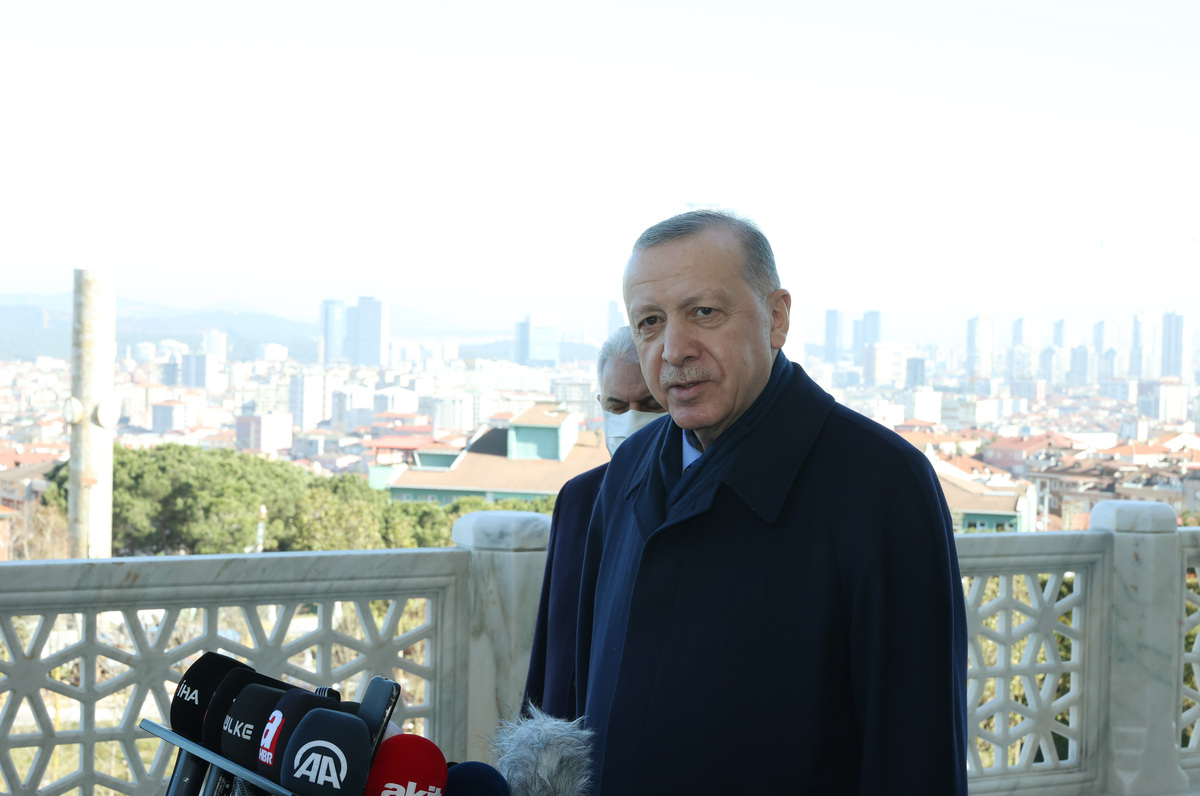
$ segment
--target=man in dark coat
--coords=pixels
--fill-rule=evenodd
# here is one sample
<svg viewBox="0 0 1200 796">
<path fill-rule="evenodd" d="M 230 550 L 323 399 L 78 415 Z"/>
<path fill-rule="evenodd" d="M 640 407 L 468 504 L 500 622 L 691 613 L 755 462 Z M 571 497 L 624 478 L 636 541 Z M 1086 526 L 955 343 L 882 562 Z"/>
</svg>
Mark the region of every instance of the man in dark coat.
<svg viewBox="0 0 1200 796">
<path fill-rule="evenodd" d="M 962 590 L 948 509 L 928 460 L 895 434 L 836 403 L 780 351 L 788 329 L 791 295 L 780 287 L 770 246 L 754 225 L 728 214 L 700 210 L 667 220 L 642 234 L 624 275 L 624 296 L 647 384 L 672 417 L 631 437 L 610 462 L 591 521 L 582 574 L 577 652 L 578 710 L 595 736 L 594 762 L 599 794 L 673 793 L 966 794 L 966 628 Z"/>
<path fill-rule="evenodd" d="M 543 581 L 524 699 L 551 716 L 567 719 L 576 719 L 575 657 L 578 596 L 584 544 L 594 502 L 607 467 L 606 463 L 577 476 L 564 484 L 555 502 Z M 614 331 L 601 347 L 597 362 L 597 371 L 600 393 L 597 397 L 603 413 L 605 442 L 610 454 L 632 433 L 657 419 L 665 410 L 649 391 L 640 369 L 636 350 L 628 326 Z"/>
</svg>

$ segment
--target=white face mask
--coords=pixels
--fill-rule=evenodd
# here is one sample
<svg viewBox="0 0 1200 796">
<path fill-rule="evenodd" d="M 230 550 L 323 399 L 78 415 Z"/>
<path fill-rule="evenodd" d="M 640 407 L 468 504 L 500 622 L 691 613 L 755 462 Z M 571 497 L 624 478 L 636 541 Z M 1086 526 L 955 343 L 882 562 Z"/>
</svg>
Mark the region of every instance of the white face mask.
<svg viewBox="0 0 1200 796">
<path fill-rule="evenodd" d="M 622 442 L 638 430 L 661 417 L 662 413 L 657 413 L 629 410 L 624 413 L 618 414 L 607 411 L 602 412 L 605 441 L 611 457 Z"/>
</svg>

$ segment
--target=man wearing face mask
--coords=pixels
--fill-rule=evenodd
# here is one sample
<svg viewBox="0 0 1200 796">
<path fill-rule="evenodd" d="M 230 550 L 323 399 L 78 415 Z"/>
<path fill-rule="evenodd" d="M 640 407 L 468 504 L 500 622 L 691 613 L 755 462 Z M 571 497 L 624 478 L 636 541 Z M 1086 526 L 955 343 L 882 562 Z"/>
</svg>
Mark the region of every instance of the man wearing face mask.
<svg viewBox="0 0 1200 796">
<path fill-rule="evenodd" d="M 554 508 L 546 565 L 524 699 L 552 716 L 569 719 L 576 718 L 575 658 L 578 594 L 585 539 L 593 505 L 608 465 L 604 464 L 570 480 L 561 489 Z M 645 382 L 629 327 L 625 326 L 613 333 L 601 347 L 597 367 L 600 393 L 597 397 L 602 407 L 605 443 L 611 455 L 623 441 L 645 426 L 664 416 L 665 410 L 652 395 Z"/>
</svg>

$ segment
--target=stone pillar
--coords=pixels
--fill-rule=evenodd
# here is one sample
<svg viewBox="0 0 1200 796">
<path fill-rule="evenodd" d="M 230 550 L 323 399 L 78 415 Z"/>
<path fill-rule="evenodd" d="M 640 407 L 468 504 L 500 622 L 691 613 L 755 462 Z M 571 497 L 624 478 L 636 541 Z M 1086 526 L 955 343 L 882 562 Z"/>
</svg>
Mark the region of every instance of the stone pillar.
<svg viewBox="0 0 1200 796">
<path fill-rule="evenodd" d="M 71 558 L 108 558 L 112 550 L 112 528 L 113 440 L 119 414 L 114 395 L 114 370 L 116 358 L 115 317 L 116 304 L 112 275 L 95 271 L 75 270 L 71 373 L 71 395 L 64 409 L 65 420 L 72 426 L 69 468 L 68 523 Z"/>
<path fill-rule="evenodd" d="M 1174 511 L 1165 503 L 1134 501 L 1106 501 L 1098 504 L 1090 515 L 1091 530 L 1113 533 L 1112 621 L 1111 674 L 1108 717 L 1109 755 L 1107 792 L 1111 794 L 1157 796 L 1186 793 L 1189 779 L 1180 766 L 1179 718 L 1181 713 L 1183 578 L 1182 550 Z"/>
<path fill-rule="evenodd" d="M 470 623 L 467 728 L 468 759 L 488 761 L 489 742 L 501 718 L 511 718 L 520 708 L 529 660 L 549 537 L 550 517 L 541 513 L 510 511 L 485 511 L 466 514 L 455 523 L 452 536 L 456 544 L 471 551 Z"/>
</svg>

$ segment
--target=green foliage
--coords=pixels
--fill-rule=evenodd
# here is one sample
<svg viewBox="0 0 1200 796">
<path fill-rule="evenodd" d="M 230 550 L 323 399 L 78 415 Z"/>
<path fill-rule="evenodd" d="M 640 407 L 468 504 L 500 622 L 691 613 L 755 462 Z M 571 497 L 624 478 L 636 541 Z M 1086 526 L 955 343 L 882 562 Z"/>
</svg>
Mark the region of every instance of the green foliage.
<svg viewBox="0 0 1200 796">
<path fill-rule="evenodd" d="M 435 503 L 390 503 L 387 491 L 372 490 L 364 477 L 348 474 L 330 478 L 316 477 L 291 464 L 225 450 L 208 450 L 182 445 L 165 445 L 145 451 L 114 447 L 113 548 L 114 555 L 144 555 L 204 553 L 219 554 L 241 553 L 255 544 L 260 505 L 267 507 L 264 550 L 323 550 L 450 546 L 453 522 L 472 511 L 503 509 L 552 513 L 554 497 L 525 501 L 508 499 L 489 504 L 481 497 L 462 498 L 446 506 Z M 66 513 L 69 469 L 64 465 L 52 470 L 43 502 Z"/>
</svg>

